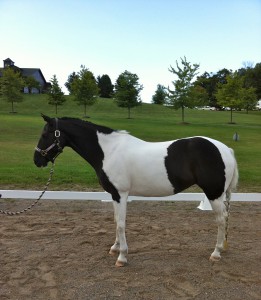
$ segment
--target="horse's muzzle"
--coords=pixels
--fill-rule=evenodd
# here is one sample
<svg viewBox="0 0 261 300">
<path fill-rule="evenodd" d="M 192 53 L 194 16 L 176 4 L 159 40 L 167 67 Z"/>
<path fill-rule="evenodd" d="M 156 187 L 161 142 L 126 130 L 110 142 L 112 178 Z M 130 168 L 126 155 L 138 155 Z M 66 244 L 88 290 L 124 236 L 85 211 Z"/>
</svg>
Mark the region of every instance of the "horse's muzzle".
<svg viewBox="0 0 261 300">
<path fill-rule="evenodd" d="M 36 166 L 40 168 L 41 167 L 46 167 L 48 163 L 48 162 L 47 158 L 42 156 L 38 153 L 35 153 L 34 158 L 34 163 Z"/>
</svg>

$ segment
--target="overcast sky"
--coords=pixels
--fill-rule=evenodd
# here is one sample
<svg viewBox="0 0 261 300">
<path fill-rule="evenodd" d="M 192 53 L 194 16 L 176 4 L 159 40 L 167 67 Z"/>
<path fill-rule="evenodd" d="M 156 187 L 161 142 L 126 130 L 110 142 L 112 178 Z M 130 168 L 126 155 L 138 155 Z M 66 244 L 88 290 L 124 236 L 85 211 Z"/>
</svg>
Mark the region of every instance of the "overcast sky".
<svg viewBox="0 0 261 300">
<path fill-rule="evenodd" d="M 119 75 L 126 70 L 137 74 L 144 88 L 140 96 L 144 102 L 150 102 L 158 83 L 167 86 L 176 78 L 168 71 L 170 65 L 175 66 L 175 61 L 186 55 L 188 62 L 200 64 L 200 74 L 206 72 L 216 72 L 223 68 L 235 70 L 243 66 L 243 62 L 249 61 L 255 63 L 261 62 L 261 0 L 131 0 L 127 1 L 121 0 L 47 0 L 43 1 L 27 0 L 0 0 L 0 60 L 11 58 L 17 67 L 40 68 L 48 82 L 55 73 L 61 86 L 66 93 L 64 85 L 70 73 L 79 71 L 82 64 L 86 66 L 96 76 L 106 74 L 110 75 L 113 85 Z"/>
</svg>

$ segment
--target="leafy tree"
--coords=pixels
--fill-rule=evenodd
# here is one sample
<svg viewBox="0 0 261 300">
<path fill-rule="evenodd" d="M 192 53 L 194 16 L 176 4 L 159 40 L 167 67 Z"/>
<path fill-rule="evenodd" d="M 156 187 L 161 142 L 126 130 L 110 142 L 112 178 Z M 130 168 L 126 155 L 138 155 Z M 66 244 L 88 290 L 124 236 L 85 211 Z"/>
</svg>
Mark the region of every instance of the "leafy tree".
<svg viewBox="0 0 261 300">
<path fill-rule="evenodd" d="M 203 106 L 208 104 L 209 103 L 208 98 L 208 94 L 205 88 L 202 87 L 196 84 L 195 84 L 190 87 L 188 95 L 190 99 L 190 103 L 191 107 L 199 106 Z"/>
<path fill-rule="evenodd" d="M 72 72 L 68 77 L 66 84 L 65 82 L 65 86 L 71 95 L 72 92 L 72 88 L 71 87 L 73 80 L 79 77 L 79 75 L 74 72 Z"/>
<path fill-rule="evenodd" d="M 216 99 L 215 98 L 214 93 L 216 89 L 217 82 L 215 77 L 210 73 L 210 75 L 208 72 L 204 72 L 202 75 L 198 76 L 194 84 L 203 88 L 204 88 L 208 95 L 208 103 L 207 105 L 211 106 L 215 106 L 212 104 L 216 103 Z"/>
<path fill-rule="evenodd" d="M 201 75 L 197 77 L 196 81 L 193 84 L 198 85 L 204 88 L 208 94 L 208 101 L 207 105 L 215 107 L 219 107 L 215 94 L 217 90 L 218 86 L 218 84 L 225 84 L 226 82 L 226 76 L 232 73 L 228 70 L 224 68 L 225 69 L 220 70 L 216 73 L 211 73 L 205 72 Z"/>
<path fill-rule="evenodd" d="M 130 118 L 130 114 L 131 108 L 132 108 L 141 104 L 141 102 L 139 94 L 143 88 L 143 86 L 139 83 L 139 79 L 137 75 L 130 72 L 126 70 L 126 71 L 119 75 L 119 76 L 116 81 L 115 88 L 115 100 L 118 106 L 121 107 L 126 107 L 128 110 L 128 118 Z"/>
<path fill-rule="evenodd" d="M 15 72 L 12 68 L 5 68 L 2 72 L 2 77 L 0 77 L 0 93 L 4 100 L 11 103 L 12 109 L 12 113 L 14 113 L 14 103 L 23 101 L 23 95 L 22 91 L 24 86 L 25 86 L 25 83 L 19 72 Z"/>
<path fill-rule="evenodd" d="M 243 69 L 244 70 L 243 75 L 245 78 L 245 87 L 251 87 L 255 88 L 257 99 L 261 99 L 261 63 L 257 63 L 254 68 L 252 68 L 248 67 L 247 69 Z M 239 70 L 240 71 L 242 72 L 242 69 Z"/>
<path fill-rule="evenodd" d="M 113 94 L 114 85 L 113 87 L 110 77 L 106 74 L 101 76 L 98 76 L 97 78 L 98 86 L 100 90 L 100 97 L 107 98 L 111 98 Z"/>
<path fill-rule="evenodd" d="M 157 104 L 162 105 L 166 103 L 167 97 L 168 93 L 167 95 L 166 88 L 162 85 L 158 84 L 157 87 L 157 91 L 156 89 L 155 93 L 152 97 L 152 102 L 153 104 Z"/>
<path fill-rule="evenodd" d="M 28 92 L 31 93 L 32 93 L 32 89 L 35 88 L 39 90 L 40 92 L 40 84 L 33 76 L 29 76 L 24 78 L 25 84 L 28 88 Z"/>
<path fill-rule="evenodd" d="M 96 98 L 99 94 L 99 89 L 94 76 L 93 73 L 86 68 L 82 64 L 81 69 L 78 73 L 76 78 L 72 81 L 71 87 L 72 95 L 74 95 L 75 99 L 75 101 L 77 101 L 79 105 L 84 105 L 84 109 L 85 115 L 83 116 L 87 117 L 86 113 L 87 107 L 88 106 L 90 106 L 94 104 L 96 100 Z"/>
<path fill-rule="evenodd" d="M 225 84 L 220 84 L 216 93 L 216 97 L 219 105 L 222 106 L 229 107 L 230 109 L 230 123 L 233 123 L 233 115 L 232 113 L 234 109 L 239 109 L 243 108 L 246 103 L 255 102 L 256 104 L 256 97 L 255 90 L 252 88 L 245 88 L 243 87 L 244 83 L 244 77 L 239 76 L 239 75 L 236 71 L 235 73 L 227 76 L 226 79 L 227 83 Z"/>
<path fill-rule="evenodd" d="M 56 75 L 53 75 L 52 79 L 50 80 L 51 84 L 51 87 L 48 92 L 48 104 L 56 106 L 55 107 L 56 114 L 57 114 L 58 106 L 62 105 L 66 100 L 63 93 L 61 88 L 58 83 L 58 81 Z"/>
<path fill-rule="evenodd" d="M 194 103 L 191 98 L 190 95 L 192 84 L 193 78 L 197 75 L 197 71 L 199 68 L 199 64 L 195 64 L 191 65 L 191 63 L 186 61 L 186 57 L 180 59 L 182 64 L 181 68 L 176 60 L 176 69 L 170 65 L 169 71 L 174 74 L 178 76 L 178 79 L 172 82 L 174 86 L 174 90 L 168 89 L 169 93 L 169 99 L 168 103 L 173 106 L 173 108 L 177 109 L 182 108 L 182 122 L 184 122 L 184 111 L 185 107 L 193 107 Z"/>
<path fill-rule="evenodd" d="M 227 82 L 227 77 L 232 74 L 232 71 L 225 68 L 224 68 L 220 70 L 214 75 L 218 78 L 217 79 L 218 83 L 222 84 L 226 84 Z"/>
<path fill-rule="evenodd" d="M 248 87 L 250 88 L 243 88 L 242 91 L 242 108 L 246 109 L 247 114 L 249 110 L 254 109 L 257 103 L 256 89 L 252 87 Z"/>
</svg>

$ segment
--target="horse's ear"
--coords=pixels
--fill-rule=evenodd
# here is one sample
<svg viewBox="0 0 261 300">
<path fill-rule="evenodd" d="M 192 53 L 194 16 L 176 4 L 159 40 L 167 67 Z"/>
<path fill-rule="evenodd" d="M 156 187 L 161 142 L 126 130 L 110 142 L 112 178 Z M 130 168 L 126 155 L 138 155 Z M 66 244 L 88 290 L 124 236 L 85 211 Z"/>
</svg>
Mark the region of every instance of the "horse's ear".
<svg viewBox="0 0 261 300">
<path fill-rule="evenodd" d="M 42 118 L 48 123 L 51 123 L 51 120 L 53 120 L 49 117 L 41 113 Z"/>
</svg>

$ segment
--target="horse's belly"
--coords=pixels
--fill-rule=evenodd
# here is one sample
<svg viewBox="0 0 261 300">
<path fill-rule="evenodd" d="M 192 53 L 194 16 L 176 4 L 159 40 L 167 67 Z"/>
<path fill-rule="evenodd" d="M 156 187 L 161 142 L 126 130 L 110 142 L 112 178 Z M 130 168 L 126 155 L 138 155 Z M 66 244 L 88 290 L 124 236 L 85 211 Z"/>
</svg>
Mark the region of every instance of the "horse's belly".
<svg viewBox="0 0 261 300">
<path fill-rule="evenodd" d="M 166 142 L 164 143 L 139 143 L 134 147 L 126 148 L 121 155 L 113 157 L 107 154 L 103 162 L 103 168 L 109 179 L 118 191 L 128 191 L 129 195 L 150 197 L 151 196 L 163 196 L 172 195 L 174 192 L 173 186 L 169 180 L 167 170 L 165 164 L 165 159 L 168 154 L 167 152 L 167 148 L 170 142 Z M 105 159 L 107 155 L 108 159 Z"/>
<path fill-rule="evenodd" d="M 156 185 L 152 186 L 151 185 L 149 186 L 145 186 L 141 187 L 141 186 L 136 187 L 132 187 L 129 194 L 131 196 L 135 196 L 154 197 L 160 197 L 172 195 L 174 194 L 174 191 L 172 186 L 154 186 Z"/>
<path fill-rule="evenodd" d="M 130 192 L 129 194 L 133 196 L 144 196 L 148 197 L 153 196 L 165 196 L 172 195 L 174 192 L 173 186 L 168 179 L 167 173 L 164 169 L 162 172 L 158 172 L 157 174 L 147 174 L 144 171 L 139 173 L 132 177 L 131 183 Z"/>
</svg>

